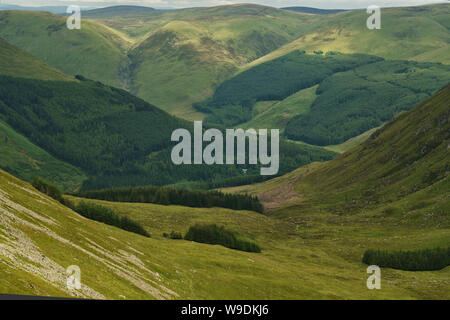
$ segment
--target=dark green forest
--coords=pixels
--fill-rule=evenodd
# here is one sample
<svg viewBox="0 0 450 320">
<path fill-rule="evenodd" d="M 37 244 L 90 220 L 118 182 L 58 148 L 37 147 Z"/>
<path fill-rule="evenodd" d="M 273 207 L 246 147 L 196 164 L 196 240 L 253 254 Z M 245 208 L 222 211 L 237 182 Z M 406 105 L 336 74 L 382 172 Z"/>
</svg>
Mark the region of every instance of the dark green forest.
<svg viewBox="0 0 450 320">
<path fill-rule="evenodd" d="M 400 112 L 409 110 L 432 95 L 450 81 L 450 66 L 434 63 L 420 63 L 412 61 L 384 61 L 362 66 L 353 70 L 332 75 L 323 81 L 316 91 L 318 97 L 313 104 L 309 113 L 295 117 L 288 122 L 285 133 L 288 138 L 302 141 L 316 145 L 326 145 L 339 144 L 370 129 L 381 125 L 392 118 Z"/>
<path fill-rule="evenodd" d="M 450 265 L 450 247 L 448 248 L 440 248 L 419 250 L 407 251 L 395 251 L 391 252 L 379 250 L 367 250 L 364 254 L 362 261 L 366 264 L 371 265 L 378 265 L 379 267 L 383 267 L 411 271 L 430 271 L 442 269 Z"/>
<path fill-rule="evenodd" d="M 145 186 L 143 187 L 120 188 L 81 192 L 75 195 L 85 198 L 103 200 L 117 202 L 152 203 L 166 205 L 179 205 L 204 208 L 219 207 L 227 208 L 237 210 L 250 210 L 262 213 L 263 208 L 257 197 L 244 194 L 227 194 L 217 191 L 188 190 L 175 188 Z"/>
<path fill-rule="evenodd" d="M 170 155 L 173 144 L 170 140 L 172 131 L 177 128 L 186 128 L 192 132 L 192 123 L 174 117 L 122 90 L 103 85 L 98 82 L 87 80 L 80 76 L 78 82 L 41 81 L 0 76 L 0 118 L 37 145 L 59 159 L 83 169 L 89 177 L 82 186 L 82 190 L 88 190 L 127 186 L 152 185 L 158 186 L 182 184 L 194 188 L 206 188 L 244 184 L 259 180 L 259 165 L 203 165 L 177 166 L 172 163 Z M 336 154 L 321 148 L 302 146 L 287 142 L 280 142 L 280 175 L 314 161 L 323 161 L 332 159 Z"/>
<path fill-rule="evenodd" d="M 207 119 L 209 123 L 217 123 L 225 125 L 234 125 L 249 120 L 254 103 L 258 101 L 282 100 L 301 90 L 318 84 L 327 77 L 335 73 L 353 69 L 359 66 L 383 60 L 374 56 L 359 54 L 348 54 L 330 53 L 326 55 L 319 54 L 311 55 L 307 54 L 303 51 L 295 51 L 286 55 L 255 67 L 240 74 L 222 83 L 216 90 L 212 98 L 205 102 L 194 105 L 197 109 L 210 115 Z"/>
<path fill-rule="evenodd" d="M 82 201 L 77 206 L 71 201 L 64 197 L 60 189 L 53 184 L 40 177 L 34 177 L 32 184 L 36 189 L 52 198 L 81 215 L 89 219 L 114 226 L 121 229 L 148 237 L 151 237 L 139 223 L 127 217 L 116 214 L 112 209 L 99 205 Z"/>
<path fill-rule="evenodd" d="M 228 248 L 249 252 L 261 253 L 261 249 L 259 245 L 253 240 L 237 232 L 237 231 L 225 229 L 223 226 L 218 226 L 214 224 L 206 225 L 196 224 L 198 225 L 191 226 L 184 238 L 186 240 L 209 244 L 218 244 Z"/>
</svg>

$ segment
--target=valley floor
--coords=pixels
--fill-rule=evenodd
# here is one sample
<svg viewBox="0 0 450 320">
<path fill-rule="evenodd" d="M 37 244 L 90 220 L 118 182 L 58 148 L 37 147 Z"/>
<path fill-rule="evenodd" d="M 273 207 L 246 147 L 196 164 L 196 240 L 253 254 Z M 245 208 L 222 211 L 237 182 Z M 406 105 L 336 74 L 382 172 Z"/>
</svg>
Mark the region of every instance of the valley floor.
<svg viewBox="0 0 450 320">
<path fill-rule="evenodd" d="M 387 269 L 382 269 L 382 290 L 368 290 L 366 286 L 366 266 L 360 262 L 364 249 L 382 244 L 385 248 L 421 247 L 450 241 L 450 234 L 448 230 L 389 223 L 371 216 L 299 215 L 296 220 L 267 216 L 252 212 L 223 209 L 199 209 L 176 206 L 99 202 L 142 223 L 152 235 L 150 239 L 85 219 L 36 191 L 29 185 L 0 171 L 0 293 L 22 294 L 122 299 L 439 299 L 450 297 L 450 268 L 432 272 L 409 272 Z M 169 240 L 162 237 L 162 233 L 173 231 L 186 232 L 189 226 L 198 222 L 213 222 L 239 231 L 252 237 L 261 245 L 263 252 L 259 254 L 242 252 L 222 247 L 195 243 L 182 240 Z M 65 269 L 71 265 L 77 265 L 81 268 L 83 288 L 78 292 L 70 292 L 65 286 Z"/>
</svg>

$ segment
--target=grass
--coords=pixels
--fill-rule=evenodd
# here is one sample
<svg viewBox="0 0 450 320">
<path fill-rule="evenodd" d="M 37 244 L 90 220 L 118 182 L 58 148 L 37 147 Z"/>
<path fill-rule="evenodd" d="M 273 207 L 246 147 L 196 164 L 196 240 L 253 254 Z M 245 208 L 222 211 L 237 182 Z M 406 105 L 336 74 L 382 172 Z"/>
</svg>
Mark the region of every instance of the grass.
<svg viewBox="0 0 450 320">
<path fill-rule="evenodd" d="M 364 10 L 340 13 L 335 15 L 310 15 L 256 5 L 230 5 L 207 8 L 197 8 L 163 11 L 151 11 L 139 14 L 105 15 L 83 19 L 82 30 L 69 31 L 65 29 L 65 17 L 39 12 L 23 12 L 13 11 L 0 13 L 0 36 L 13 44 L 26 50 L 36 57 L 70 75 L 80 74 L 107 84 L 122 87 L 162 109 L 189 120 L 201 120 L 205 116 L 192 108 L 192 103 L 203 101 L 211 96 L 215 88 L 222 82 L 237 73 L 295 50 L 303 49 L 310 53 L 316 50 L 339 51 L 346 53 L 369 53 L 391 59 L 407 59 L 448 63 L 448 5 L 436 5 L 413 8 L 397 8 L 383 9 L 382 30 L 369 31 L 365 25 L 367 15 Z"/>
<path fill-rule="evenodd" d="M 9 44 L 9 43 L 0 38 L 0 74 L 3 75 L 24 78 L 31 78 L 43 80 L 75 81 L 74 79 L 66 75 L 60 71 L 49 66 L 35 58 L 25 51 Z"/>
<path fill-rule="evenodd" d="M 9 244 L 12 239 L 9 234 L 12 227 L 35 244 L 34 251 L 62 267 L 50 268 L 63 274 L 65 268 L 73 264 L 80 266 L 82 273 L 82 283 L 106 297 L 117 299 L 167 298 L 192 299 L 424 299 L 448 297 L 449 268 L 440 271 L 414 273 L 388 269 L 382 269 L 382 291 L 371 291 L 364 286 L 367 275 L 361 258 L 365 248 L 379 245 L 391 249 L 402 247 L 426 247 L 450 240 L 447 230 L 416 228 L 407 224 L 396 226 L 389 223 L 381 224 L 376 220 L 370 223 L 359 217 L 338 217 L 327 214 L 306 214 L 302 224 L 250 212 L 221 209 L 197 209 L 178 206 L 165 206 L 149 204 L 129 204 L 87 200 L 113 209 L 117 213 L 140 222 L 155 237 L 147 238 L 85 219 L 43 195 L 34 194 L 30 186 L 5 173 L 0 173 L 1 210 L 6 210 L 17 219 L 13 222 L 2 212 L 1 229 L 7 236 L 0 238 L 1 244 Z M 51 285 L 45 276 L 26 272 L 23 267 L 13 267 L 17 263 L 41 265 L 41 260 L 34 260 L 33 255 L 25 255 L 30 261 L 21 261 L 16 254 L 7 259 L 3 249 L 0 253 L 1 274 L 0 292 L 65 296 L 71 295 L 64 290 L 65 277 Z M 198 223 L 217 223 L 252 237 L 261 245 L 263 252 L 258 254 L 241 252 L 218 246 L 163 238 L 162 233 L 171 231 L 186 232 L 189 226 Z M 31 216 L 24 208 L 32 209 L 40 218 L 40 226 L 48 229 L 39 229 L 36 215 Z M 5 207 L 4 193 L 16 205 Z M 176 293 L 161 296 L 163 286 Z M 81 199 L 68 197 L 75 202 Z"/>
<path fill-rule="evenodd" d="M 287 123 L 292 117 L 309 112 L 311 105 L 317 97 L 315 93 L 317 86 L 315 86 L 310 88 L 302 90 L 292 95 L 281 101 L 266 101 L 258 102 L 254 107 L 255 115 L 253 119 L 239 126 L 245 129 L 250 128 L 278 128 L 282 133 Z"/>
<path fill-rule="evenodd" d="M 57 159 L 44 150 L 31 143 L 28 139 L 15 131 L 4 122 L 0 121 L 0 153 L 3 155 L 0 158 L 0 167 L 6 170 L 24 180 L 31 182 L 34 176 L 41 176 L 46 179 L 51 180 L 67 191 L 76 191 L 87 177 L 82 170 Z"/>
<path fill-rule="evenodd" d="M 118 71 L 125 60 L 125 49 L 129 44 L 126 38 L 121 36 L 118 31 L 113 31 L 107 27 L 95 22 L 84 19 L 80 30 L 70 30 L 66 28 L 66 17 L 43 12 L 21 11 L 1 11 L 0 16 L 0 36 L 12 44 L 27 51 L 37 58 L 71 76 L 79 74 L 91 79 L 97 80 L 109 85 L 120 86 L 122 81 Z"/>
<path fill-rule="evenodd" d="M 417 7 L 401 8 L 382 8 L 382 24 L 380 30 L 370 30 L 365 26 L 368 16 L 364 10 L 360 10 L 341 13 L 335 15 L 319 16 L 322 22 L 316 29 L 243 67 L 242 71 L 299 49 L 305 50 L 309 53 L 320 50 L 324 52 L 337 51 L 344 53 L 364 53 L 371 54 L 388 59 L 394 59 L 439 62 L 449 64 L 448 45 L 449 40 L 448 27 L 448 19 L 450 8 L 449 4 L 440 4 Z"/>
</svg>

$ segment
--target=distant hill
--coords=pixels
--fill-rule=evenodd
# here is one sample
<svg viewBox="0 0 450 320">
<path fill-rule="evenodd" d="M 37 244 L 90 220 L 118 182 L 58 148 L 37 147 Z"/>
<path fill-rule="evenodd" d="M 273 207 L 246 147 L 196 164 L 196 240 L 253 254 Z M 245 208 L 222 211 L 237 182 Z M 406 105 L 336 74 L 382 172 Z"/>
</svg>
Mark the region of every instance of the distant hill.
<svg viewBox="0 0 450 320">
<path fill-rule="evenodd" d="M 448 211 L 450 203 L 448 196 L 450 192 L 450 160 L 449 156 L 450 126 L 450 83 L 430 97 L 411 110 L 403 113 L 376 131 L 363 143 L 342 154 L 330 162 L 306 166 L 285 176 L 257 185 L 240 187 L 230 190 L 236 192 L 243 191 L 254 194 L 258 194 L 268 208 L 275 211 L 281 217 L 293 217 L 320 211 L 332 214 L 343 215 L 363 214 L 366 218 L 381 221 L 387 219 L 407 224 L 422 225 L 437 228 L 445 228 L 450 226 Z M 281 201 L 284 193 L 289 193 L 293 201 Z"/>
<path fill-rule="evenodd" d="M 39 11 L 50 12 L 54 14 L 61 14 L 66 13 L 67 7 L 68 6 L 41 6 L 35 7 L 29 6 L 31 7 L 14 5 L 2 4 L 0 2 L 0 10 L 18 10 L 35 11 Z"/>
<path fill-rule="evenodd" d="M 450 267 L 438 271 L 412 272 L 382 268 L 383 279 L 389 279 L 381 290 L 375 292 L 360 284 L 367 279 L 366 266 L 360 262 L 365 249 L 402 250 L 447 247 L 450 240 L 448 207 L 450 191 L 448 145 L 450 137 L 449 107 L 450 91 L 449 85 L 414 109 L 404 113 L 378 131 L 365 143 L 327 163 L 314 163 L 288 175 L 258 185 L 242 187 L 248 191 L 261 189 L 260 196 L 266 204 L 279 201 L 271 214 L 265 215 L 249 211 L 236 211 L 219 208 L 210 209 L 135 203 L 118 203 L 67 197 L 71 202 L 88 201 L 113 209 L 117 214 L 138 221 L 153 237 L 148 238 L 84 218 L 20 180 L 0 170 L 0 222 L 1 236 L 0 257 L 0 293 L 106 299 L 415 299 L 440 299 L 447 292 Z M 219 246 L 165 238 L 162 234 L 174 231 L 185 234 L 191 225 L 215 223 L 248 235 L 262 246 L 262 253 L 245 253 Z M 74 264 L 81 269 L 82 289 L 68 290 L 66 268 Z M 322 289 L 326 279 L 327 290 Z M 189 286 L 200 282 L 202 286 Z"/>
<path fill-rule="evenodd" d="M 334 51 L 345 53 L 363 53 L 375 55 L 388 59 L 397 59 L 430 62 L 438 62 L 450 64 L 450 56 L 448 52 L 448 44 L 450 40 L 450 35 L 448 31 L 450 18 L 450 4 L 437 4 L 426 6 L 389 8 L 382 8 L 382 24 L 380 30 L 369 30 L 365 25 L 368 15 L 365 10 L 354 10 L 335 15 L 315 15 L 322 20 L 312 32 L 306 34 L 244 67 L 246 69 L 281 56 L 295 50 L 304 50 L 308 52 L 319 51 L 327 52 Z"/>
<path fill-rule="evenodd" d="M 66 75 L 60 71 L 47 65 L 34 57 L 24 50 L 17 47 L 13 46 L 6 41 L 0 38 L 0 75 L 13 76 L 23 78 L 30 78 L 44 80 L 53 80 L 74 81 L 75 79 Z"/>
<path fill-rule="evenodd" d="M 294 6 L 296 7 L 285 7 L 280 9 L 286 10 L 304 13 L 315 14 L 332 14 L 348 11 L 350 10 L 334 9 L 321 9 L 309 7 Z"/>
<path fill-rule="evenodd" d="M 394 8 L 383 9 L 383 25 L 381 30 L 368 30 L 365 26 L 367 15 L 365 11 L 356 10 L 337 14 L 307 14 L 257 5 L 244 4 L 202 8 L 194 8 L 163 11 L 129 6 L 107 8 L 90 11 L 100 16 L 92 15 L 83 20 L 81 31 L 70 31 L 65 28 L 65 17 L 40 12 L 20 11 L 0 11 L 0 37 L 26 50 L 36 57 L 70 75 L 82 74 L 88 78 L 101 81 L 106 84 L 123 88 L 151 103 L 175 115 L 191 120 L 201 120 L 205 115 L 193 109 L 192 104 L 210 98 L 219 85 L 237 73 L 296 50 L 351 53 L 366 53 L 389 59 L 396 59 L 450 63 L 447 55 L 449 39 L 447 21 L 449 16 L 448 5 L 434 5 L 418 7 Z"/>
<path fill-rule="evenodd" d="M 151 13 L 157 11 L 156 9 L 148 7 L 140 6 L 132 6 L 122 5 L 120 6 L 114 6 L 103 8 L 94 9 L 88 10 L 84 10 L 82 13 L 83 17 L 92 18 L 107 18 L 119 16 L 130 15 L 139 15 Z"/>
<path fill-rule="evenodd" d="M 106 84 L 113 85 L 119 87 L 124 83 L 119 73 L 120 68 L 125 62 L 126 56 L 125 49 L 129 44 L 118 32 L 91 20 L 83 20 L 81 30 L 69 30 L 66 26 L 66 17 L 45 12 L 29 11 L 0 11 L 0 36 L 11 44 L 26 50 L 35 57 L 71 76 L 79 74 L 89 78 L 93 78 Z"/>
</svg>

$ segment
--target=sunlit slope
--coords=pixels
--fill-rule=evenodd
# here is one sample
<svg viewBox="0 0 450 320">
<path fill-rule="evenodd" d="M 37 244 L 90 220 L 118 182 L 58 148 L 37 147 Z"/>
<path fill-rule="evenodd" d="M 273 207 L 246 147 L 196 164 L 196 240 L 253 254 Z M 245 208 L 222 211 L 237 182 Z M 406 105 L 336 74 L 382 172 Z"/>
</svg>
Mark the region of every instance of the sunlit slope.
<svg viewBox="0 0 450 320">
<path fill-rule="evenodd" d="M 316 29 L 290 43 L 251 63 L 244 68 L 247 69 L 261 63 L 283 55 L 294 50 L 301 49 L 309 51 L 337 51 L 345 53 L 364 53 L 376 55 L 388 59 L 409 59 L 419 61 L 450 63 L 449 47 L 450 35 L 448 31 L 450 18 L 450 4 L 438 4 L 429 6 L 394 8 L 381 8 L 381 30 L 369 30 L 366 26 L 366 21 L 369 16 L 365 10 L 350 11 L 330 16 L 321 16 L 323 23 Z"/>
<path fill-rule="evenodd" d="M 374 213 L 378 218 L 383 217 L 413 219 L 414 223 L 430 219 L 442 227 L 449 226 L 449 212 L 450 204 L 448 196 L 450 190 L 449 175 L 450 161 L 448 144 L 450 139 L 449 120 L 450 106 L 448 102 L 450 97 L 450 84 L 409 112 L 403 113 L 372 134 L 368 140 L 328 162 L 309 165 L 287 175 L 262 184 L 229 189 L 234 192 L 248 192 L 260 195 L 264 201 L 271 204 L 271 209 L 286 206 L 286 201 L 277 203 L 277 197 L 281 196 L 280 190 L 289 191 L 292 208 L 278 211 L 280 215 L 294 215 L 302 213 L 325 212 L 342 215 L 353 213 Z"/>
<path fill-rule="evenodd" d="M 98 23 L 82 19 L 81 30 L 69 30 L 66 26 L 66 17 L 43 12 L 19 11 L 1 11 L 0 16 L 0 36 L 12 44 L 24 49 L 40 60 L 70 75 L 80 74 L 86 77 L 101 81 L 107 84 L 119 86 L 122 82 L 120 70 L 125 58 L 124 47 L 129 46 L 126 37 L 121 37 L 118 32 L 110 29 Z"/>
<path fill-rule="evenodd" d="M 380 291 L 368 290 L 365 285 L 366 269 L 359 261 L 367 234 L 358 222 L 341 226 L 328 224 L 328 230 L 319 224 L 301 226 L 252 212 L 223 209 L 201 209 L 147 204 L 101 203 L 114 209 L 117 213 L 129 216 L 141 222 L 152 235 L 151 239 L 85 219 L 35 190 L 29 185 L 0 171 L 0 293 L 123 299 L 382 299 L 442 298 L 448 288 L 448 271 L 414 273 L 383 269 L 383 279 L 389 279 Z M 259 254 L 242 252 L 218 246 L 162 238 L 162 233 L 173 231 L 185 232 L 190 224 L 199 223 L 217 223 L 237 230 L 255 239 L 264 250 Z M 442 231 L 433 233 L 423 230 L 419 236 L 411 242 L 411 229 L 403 228 L 389 244 L 392 248 L 407 243 L 423 246 L 438 242 L 446 234 Z M 65 269 L 75 264 L 81 268 L 82 289 L 75 293 L 67 290 Z M 389 231 L 384 231 L 382 237 L 394 237 Z M 376 243 L 383 240 L 372 238 Z"/>
<path fill-rule="evenodd" d="M 73 191 L 79 188 L 83 180 L 87 178 L 81 169 L 75 167 L 56 158 L 44 150 L 30 142 L 27 138 L 13 130 L 10 126 L 0 120 L 0 168 L 5 170 L 26 181 L 30 181 L 36 176 L 40 176 L 46 179 L 54 182 L 65 190 Z"/>
<path fill-rule="evenodd" d="M 0 74 L 10 76 L 26 78 L 31 78 L 43 80 L 56 80 L 69 81 L 73 79 L 60 71 L 47 65 L 41 61 L 35 58 L 27 52 L 12 45 L 0 37 Z"/>
<path fill-rule="evenodd" d="M 252 5 L 240 5 L 209 8 L 188 9 L 148 16 L 148 26 L 153 28 L 154 24 L 165 23 L 143 40 L 131 53 L 135 75 L 133 88 L 139 96 L 175 114 L 192 119 L 201 119 L 203 116 L 193 111 L 190 105 L 212 95 L 214 89 L 221 83 L 237 71 L 239 67 L 276 49 L 299 36 L 312 27 L 308 24 L 315 18 L 295 14 L 271 8 Z M 118 26 L 120 31 L 131 32 L 132 28 Z M 114 27 L 115 23 L 111 20 L 109 26 Z"/>
<path fill-rule="evenodd" d="M 74 190 L 81 186 L 81 183 L 86 177 L 81 170 L 56 158 L 32 143 L 25 137 L 17 132 L 0 119 L 0 167 L 22 179 L 29 181 L 36 175 L 40 175 L 55 182 L 66 190 Z M 18 77 L 45 80 L 76 81 L 75 79 L 64 74 L 60 71 L 49 66 L 35 58 L 25 51 L 12 45 L 0 38 L 0 75 L 6 75 Z"/>
</svg>

